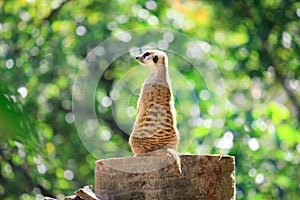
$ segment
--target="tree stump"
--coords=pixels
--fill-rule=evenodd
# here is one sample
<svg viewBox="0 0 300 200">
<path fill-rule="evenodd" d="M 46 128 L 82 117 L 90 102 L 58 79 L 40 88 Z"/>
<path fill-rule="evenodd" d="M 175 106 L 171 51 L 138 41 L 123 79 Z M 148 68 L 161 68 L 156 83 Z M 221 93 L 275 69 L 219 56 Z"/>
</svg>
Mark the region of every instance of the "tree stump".
<svg viewBox="0 0 300 200">
<path fill-rule="evenodd" d="M 160 200 L 183 199 L 187 200 L 196 199 L 217 200 L 222 199 L 226 200 L 235 199 L 235 171 L 234 173 L 235 160 L 233 156 L 217 155 L 181 155 L 182 174 L 178 176 L 174 172 L 173 166 L 168 163 L 165 158 L 152 156 L 135 157 L 127 158 L 115 158 L 96 161 L 95 166 L 95 194 L 106 200 L 131 200 L 135 199 L 139 200 L 162 199 Z"/>
</svg>

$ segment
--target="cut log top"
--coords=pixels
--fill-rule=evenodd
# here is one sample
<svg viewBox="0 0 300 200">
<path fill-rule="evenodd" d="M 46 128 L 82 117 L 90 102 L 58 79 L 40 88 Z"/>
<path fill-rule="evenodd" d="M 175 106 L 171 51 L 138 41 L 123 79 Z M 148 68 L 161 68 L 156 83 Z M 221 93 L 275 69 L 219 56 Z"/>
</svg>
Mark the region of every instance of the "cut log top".
<svg viewBox="0 0 300 200">
<path fill-rule="evenodd" d="M 159 157 L 151 156 L 124 158 L 115 158 L 96 161 L 95 166 L 95 193 L 105 199 L 120 199 L 124 200 L 129 199 L 202 199 L 235 199 L 235 173 L 234 171 L 235 161 L 234 157 L 225 155 L 180 155 L 181 160 L 182 174 L 179 176 L 173 173 L 173 169 L 166 159 Z"/>
</svg>

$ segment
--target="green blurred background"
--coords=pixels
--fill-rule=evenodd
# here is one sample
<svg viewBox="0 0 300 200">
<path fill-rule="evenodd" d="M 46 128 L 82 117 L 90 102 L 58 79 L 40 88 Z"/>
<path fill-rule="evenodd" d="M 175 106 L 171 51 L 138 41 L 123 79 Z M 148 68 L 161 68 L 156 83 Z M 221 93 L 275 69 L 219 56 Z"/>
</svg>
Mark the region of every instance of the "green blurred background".
<svg viewBox="0 0 300 200">
<path fill-rule="evenodd" d="M 147 72 L 137 79 L 134 91 L 117 94 L 128 98 L 126 102 L 114 101 L 114 88 L 123 91 L 120 80 L 130 80 L 124 75 L 133 68 L 137 74 L 140 67 L 129 54 L 116 59 L 104 72 L 96 91 L 95 108 L 99 122 L 103 128 L 97 132 L 103 140 L 107 141 L 96 156 L 84 147 L 74 123 L 74 116 L 72 108 L 72 89 L 83 61 L 89 52 L 106 39 L 121 31 L 125 31 L 135 28 L 166 28 L 186 35 L 202 47 L 209 56 L 200 62 L 203 68 L 213 65 L 217 66 L 224 85 L 227 98 L 220 98 L 205 85 L 204 79 L 188 61 L 182 61 L 178 55 L 170 54 L 170 72 L 173 72 L 174 93 L 179 125 L 185 131 L 181 132 L 182 138 L 179 149 L 181 153 L 200 153 L 205 135 L 213 134 L 207 127 L 217 104 L 226 105 L 225 120 L 220 122 L 222 131 L 220 137 L 213 138 L 216 145 L 207 153 L 222 153 L 236 156 L 236 171 L 237 199 L 300 199 L 300 193 L 300 52 L 300 3 L 295 0 L 285 0 L 237 1 L 233 0 L 203 1 L 184 0 L 166 1 L 123 0 L 113 1 L 103 0 L 99 1 L 21 0 L 0 0 L 0 171 L 0 199 L 40 199 L 44 196 L 54 196 L 58 198 L 71 194 L 79 187 L 93 183 L 94 162 L 98 159 L 115 156 L 112 152 L 117 147 L 125 151 L 124 155 L 131 156 L 128 141 L 128 131 L 135 117 L 135 107 L 141 82 Z M 170 40 L 166 37 L 170 45 L 192 49 L 194 44 L 187 41 Z M 196 98 L 183 95 L 187 83 L 191 86 Z M 122 107 L 114 113 L 113 105 Z M 181 79 L 175 80 L 176 73 L 182 75 Z"/>
</svg>

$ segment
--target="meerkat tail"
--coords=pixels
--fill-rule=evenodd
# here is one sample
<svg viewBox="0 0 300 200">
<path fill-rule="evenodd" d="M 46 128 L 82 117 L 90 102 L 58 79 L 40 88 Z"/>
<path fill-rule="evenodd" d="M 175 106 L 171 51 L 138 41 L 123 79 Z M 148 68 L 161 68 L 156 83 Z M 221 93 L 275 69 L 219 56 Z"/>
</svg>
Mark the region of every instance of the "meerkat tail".
<svg viewBox="0 0 300 200">
<path fill-rule="evenodd" d="M 177 151 L 176 151 L 172 149 L 168 148 L 166 149 L 167 153 L 167 154 L 174 169 L 175 174 L 180 175 L 182 173 L 181 162 L 180 158 Z"/>
<path fill-rule="evenodd" d="M 135 154 L 134 157 L 149 156 L 157 156 L 166 158 L 168 161 L 168 163 L 172 165 L 174 173 L 179 176 L 182 172 L 181 161 L 177 151 L 173 149 L 163 147 L 165 148 L 162 148 L 152 152 L 139 154 Z"/>
</svg>

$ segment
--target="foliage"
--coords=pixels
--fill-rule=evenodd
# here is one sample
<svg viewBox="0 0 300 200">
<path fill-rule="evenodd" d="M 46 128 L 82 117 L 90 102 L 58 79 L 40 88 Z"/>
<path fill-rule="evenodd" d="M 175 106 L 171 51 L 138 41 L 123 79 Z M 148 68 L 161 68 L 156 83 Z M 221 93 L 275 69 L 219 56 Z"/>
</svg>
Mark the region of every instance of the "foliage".
<svg viewBox="0 0 300 200">
<path fill-rule="evenodd" d="M 72 90 L 79 72 L 84 73 L 83 61 L 90 51 L 106 39 L 118 33 L 136 28 L 166 28 L 188 36 L 203 48 L 199 52 L 193 43 L 188 40 L 177 40 L 169 41 L 171 46 L 180 50 L 186 48 L 194 50 L 184 55 L 169 52 L 171 77 L 173 81 L 176 107 L 178 111 L 178 121 L 183 131 L 180 152 L 201 153 L 201 148 L 205 143 L 205 136 L 223 130 L 220 138 L 214 137 L 215 146 L 209 153 L 225 153 L 236 157 L 236 169 L 237 199 L 298 199 L 300 195 L 300 94 L 300 23 L 300 3 L 295 0 L 277 1 L 236 1 L 232 0 L 210 1 L 144 1 L 140 0 L 96 1 L 74 1 L 18 0 L 0 1 L 0 84 L 0 170 L 0 199 L 39 199 L 46 195 L 60 197 L 64 194 L 69 194 L 82 185 L 93 184 L 94 160 L 114 156 L 113 152 L 117 147 L 129 152 L 128 131 L 135 117 L 135 106 L 139 90 L 138 86 L 149 71 L 140 70 L 131 55 L 127 54 L 118 58 L 107 68 L 99 82 L 95 96 L 95 108 L 99 122 L 102 126 L 99 137 L 108 141 L 101 147 L 105 151 L 98 152 L 96 157 L 86 149 L 79 136 L 72 108 Z M 220 98 L 218 88 L 212 91 L 205 82 L 209 77 L 205 70 L 216 66 L 223 80 L 212 79 L 218 83 L 223 83 L 227 98 Z M 226 107 L 225 119 L 217 122 L 223 125 L 216 130 L 209 129 L 210 122 L 217 120 L 222 114 L 214 116 L 213 110 L 218 111 L 223 103 Z M 117 88 L 125 93 L 117 93 L 126 98 L 126 102 L 114 101 L 113 89 Z M 193 57 L 197 57 L 203 71 L 199 71 L 189 62 Z M 197 98 L 192 98 L 184 93 L 188 82 Z M 118 80 L 131 80 L 126 86 L 135 90 L 126 92 Z M 140 73 L 126 79 L 126 73 L 134 68 Z M 117 104 L 124 108 L 120 110 L 112 110 Z M 199 58 L 200 53 L 206 53 L 207 58 Z"/>
</svg>

